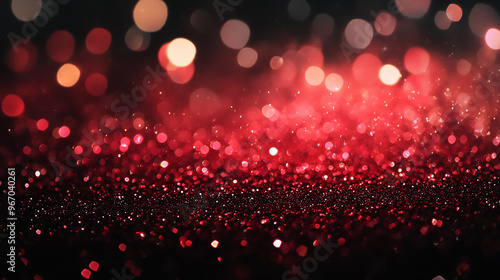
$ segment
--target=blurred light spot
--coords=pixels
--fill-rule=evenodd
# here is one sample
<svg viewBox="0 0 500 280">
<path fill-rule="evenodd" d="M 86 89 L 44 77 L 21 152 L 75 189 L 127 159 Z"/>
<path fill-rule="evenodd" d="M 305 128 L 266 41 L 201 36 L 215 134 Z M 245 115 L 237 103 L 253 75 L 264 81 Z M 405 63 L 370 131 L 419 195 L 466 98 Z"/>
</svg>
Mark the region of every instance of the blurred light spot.
<svg viewBox="0 0 500 280">
<path fill-rule="evenodd" d="M 159 143 L 163 143 L 166 142 L 167 138 L 168 138 L 166 134 L 162 132 L 163 133 L 159 133 L 157 136 L 157 140 Z"/>
<path fill-rule="evenodd" d="M 345 153 L 342 154 L 342 158 L 345 160 L 347 160 L 349 158 L 349 154 L 345 152 Z"/>
<path fill-rule="evenodd" d="M 406 150 L 406 151 L 403 152 L 403 156 L 404 158 L 408 158 L 410 156 L 410 152 Z"/>
<path fill-rule="evenodd" d="M 277 110 L 270 104 L 263 106 L 261 110 L 262 114 L 267 118 L 272 119 L 276 118 L 274 117 L 279 114 Z"/>
<path fill-rule="evenodd" d="M 196 48 L 194 44 L 190 40 L 183 38 L 177 38 L 170 42 L 167 48 L 167 55 L 171 63 L 178 67 L 184 67 L 190 64 L 194 60 L 196 53 Z"/>
<path fill-rule="evenodd" d="M 415 74 L 419 74 L 424 73 L 427 69 L 429 65 L 430 61 L 430 57 L 427 51 L 426 50 L 419 47 L 412 47 L 407 51 L 405 55 L 404 62 L 405 67 L 410 73 Z"/>
<path fill-rule="evenodd" d="M 348 43 L 353 47 L 357 49 L 365 49 L 371 43 L 373 36 L 373 29 L 371 25 L 367 21 L 360 19 L 352 19 L 347 25 L 345 29 L 345 37 Z"/>
<path fill-rule="evenodd" d="M 221 39 L 226 46 L 233 49 L 240 49 L 244 47 L 247 43 L 249 39 L 250 35 L 250 30 L 247 24 L 240 20 L 231 19 L 227 21 L 222 27 L 220 33 Z"/>
<path fill-rule="evenodd" d="M 58 133 L 60 137 L 65 138 L 69 136 L 70 134 L 70 130 L 67 126 L 63 126 L 58 129 Z"/>
<path fill-rule="evenodd" d="M 158 54 L 158 60 L 161 66 L 165 69 L 167 69 L 169 64 L 172 64 L 169 61 L 167 54 L 167 48 L 169 44 L 170 43 L 165 43 L 167 44 L 163 44 L 161 48 L 159 49 Z"/>
<path fill-rule="evenodd" d="M 85 84 L 86 90 L 92 95 L 96 96 L 100 96 L 105 93 L 106 89 L 107 89 L 108 81 L 106 77 L 98 73 L 93 73 L 87 77 Z"/>
<path fill-rule="evenodd" d="M 446 14 L 450 21 L 457 22 L 462 18 L 462 11 L 461 7 L 456 4 L 449 4 L 446 10 Z"/>
<path fill-rule="evenodd" d="M 344 81 L 343 80 L 342 76 L 339 75 L 335 73 L 332 73 L 328 75 L 325 80 L 325 85 L 328 90 L 335 92 L 339 91 L 343 86 Z"/>
<path fill-rule="evenodd" d="M 362 123 L 360 123 L 357 127 L 357 129 L 358 133 L 362 134 L 366 132 L 366 125 Z"/>
<path fill-rule="evenodd" d="M 216 240 L 214 240 L 211 242 L 211 246 L 214 248 L 217 248 L 219 244 L 220 243 Z"/>
<path fill-rule="evenodd" d="M 324 73 L 322 69 L 316 66 L 312 66 L 308 68 L 305 73 L 305 78 L 308 84 L 312 85 L 313 86 L 317 86 L 321 84 L 323 82 L 324 78 Z"/>
<path fill-rule="evenodd" d="M 327 37 L 333 34 L 334 24 L 334 20 L 330 15 L 326 14 L 318 14 L 314 19 L 312 25 L 312 32 L 317 35 L 321 37 Z"/>
<path fill-rule="evenodd" d="M 456 141 L 456 137 L 454 135 L 450 135 L 448 138 L 448 143 L 450 144 L 454 144 Z"/>
<path fill-rule="evenodd" d="M 144 128 L 144 124 L 145 124 L 143 119 L 139 117 L 133 120 L 133 125 L 136 130 L 142 130 Z"/>
<path fill-rule="evenodd" d="M 94 271 L 97 271 L 99 267 L 99 265 L 96 261 L 92 261 L 89 265 L 89 268 Z"/>
<path fill-rule="evenodd" d="M 473 33 L 477 36 L 482 38 L 491 27 L 496 27 L 500 24 L 499 21 L 498 16 L 494 9 L 491 6 L 481 3 L 474 5 L 469 15 L 469 25 Z"/>
<path fill-rule="evenodd" d="M 48 39 L 46 45 L 47 53 L 49 57 L 53 60 L 57 62 L 63 63 L 70 59 L 74 52 L 75 48 L 75 42 L 74 38 L 70 32 L 62 30 L 60 30 L 52 33 Z"/>
<path fill-rule="evenodd" d="M 278 151 L 278 149 L 274 147 L 273 147 L 269 149 L 269 153 L 272 157 L 273 156 L 277 155 Z"/>
<path fill-rule="evenodd" d="M 94 54 L 102 54 L 106 52 L 110 46 L 112 37 L 110 33 L 110 32 L 103 28 L 93 28 L 87 35 L 85 43 L 86 43 L 86 47 L 88 51 Z"/>
<path fill-rule="evenodd" d="M 486 32 L 485 39 L 486 44 L 492 49 L 495 50 L 499 50 L 500 48 L 500 32 L 499 30 L 495 28 L 491 28 Z"/>
<path fill-rule="evenodd" d="M 140 134 L 136 134 L 133 139 L 134 143 L 138 145 L 142 143 L 144 139 L 142 135 Z"/>
<path fill-rule="evenodd" d="M 357 81 L 363 84 L 367 85 L 372 84 L 379 79 L 379 71 L 382 65 L 381 61 L 374 55 L 368 53 L 364 53 L 357 57 L 352 65 L 352 69 L 354 77 Z"/>
<path fill-rule="evenodd" d="M 273 246 L 277 248 L 280 248 L 282 244 L 282 241 L 279 239 L 275 239 L 273 243 Z"/>
<path fill-rule="evenodd" d="M 237 59 L 238 64 L 242 67 L 247 68 L 254 66 L 257 61 L 258 57 L 258 53 L 253 49 L 248 47 L 244 47 L 246 48 L 243 48 L 238 52 Z"/>
<path fill-rule="evenodd" d="M 307 253 L 307 249 L 308 250 L 306 246 L 302 245 L 300 245 L 296 250 L 297 254 L 302 257 L 305 257 Z"/>
<path fill-rule="evenodd" d="M 125 245 L 127 244 L 121 243 L 118 248 L 119 248 L 120 251 L 124 252 L 125 251 L 127 246 Z"/>
<path fill-rule="evenodd" d="M 37 127 L 40 131 L 44 131 L 48 128 L 49 124 L 47 120 L 42 118 L 43 119 L 38 120 L 37 123 Z"/>
<path fill-rule="evenodd" d="M 94 146 L 92 150 L 93 150 L 94 154 L 100 154 L 101 151 L 101 147 L 99 146 Z"/>
<path fill-rule="evenodd" d="M 407 17 L 417 19 L 415 18 L 420 18 L 426 14 L 430 6 L 431 0 L 396 0 L 396 5 L 398 9 L 403 15 Z"/>
<path fill-rule="evenodd" d="M 400 71 L 394 66 L 389 64 L 385 64 L 387 65 L 382 66 L 379 72 L 379 77 L 382 82 L 383 83 L 387 85 L 392 85 L 396 84 L 399 80 L 401 76 Z"/>
<path fill-rule="evenodd" d="M 16 18 L 22 21 L 31 21 L 35 19 L 40 13 L 42 6 L 42 1 L 40 0 L 12 0 L 11 5 L 11 7 L 12 11 Z"/>
<path fill-rule="evenodd" d="M 304 21 L 309 15 L 311 11 L 311 8 L 307 1 L 303 0 L 291 0 L 289 3 L 287 8 L 289 16 L 296 21 Z"/>
<path fill-rule="evenodd" d="M 29 42 L 18 46 L 16 50 L 14 47 L 9 48 L 6 54 L 5 58 L 7 66 L 11 69 L 16 72 L 26 72 L 32 69 L 35 65 L 37 61 L 38 55 L 38 51 L 32 43 Z"/>
<path fill-rule="evenodd" d="M 283 58 L 279 56 L 273 56 L 270 61 L 270 66 L 273 70 L 277 70 L 281 68 L 283 64 Z"/>
<path fill-rule="evenodd" d="M 151 38 L 150 34 L 142 31 L 138 28 L 135 26 L 131 26 L 128 30 L 125 35 L 125 42 L 128 48 L 132 50 L 137 52 L 145 50 L 149 46 Z"/>
<path fill-rule="evenodd" d="M 168 74 L 170 79 L 174 82 L 178 84 L 185 84 L 189 82 L 192 78 L 194 74 L 195 70 L 193 63 L 192 63 L 185 67 L 178 67 L 174 65 L 170 62 L 167 67 L 167 72 Z"/>
<path fill-rule="evenodd" d="M 434 21 L 437 27 L 442 30 L 448 30 L 451 25 L 451 21 L 448 17 L 445 11 L 438 11 L 435 16 Z"/>
<path fill-rule="evenodd" d="M 76 146 L 74 149 L 74 153 L 78 155 L 82 154 L 83 152 L 83 148 L 80 146 Z"/>
<path fill-rule="evenodd" d="M 83 269 L 81 273 L 81 274 L 85 279 L 89 279 L 91 275 L 91 271 L 87 269 Z"/>
<path fill-rule="evenodd" d="M 80 75 L 80 70 L 75 65 L 67 63 L 67 64 L 62 65 L 59 69 L 57 73 L 57 80 L 60 85 L 64 87 L 71 87 L 75 85 L 79 79 Z"/>
<path fill-rule="evenodd" d="M 16 117 L 22 114 L 25 108 L 24 102 L 23 101 L 18 95 L 12 94 L 8 94 L 3 98 L 1 106 L 2 110 L 3 113 L 7 116 L 12 117 Z"/>
<path fill-rule="evenodd" d="M 470 70 L 471 70 L 472 66 L 470 62 L 464 59 L 460 59 L 457 63 L 456 69 L 457 67 L 457 72 L 461 75 L 465 75 L 469 74 Z"/>
<path fill-rule="evenodd" d="M 376 18 L 374 26 L 377 33 L 381 34 L 382 35 L 387 36 L 391 35 L 394 31 L 396 27 L 397 21 L 395 17 L 389 13 L 387 12 L 383 12 L 379 14 L 378 14 Z"/>
<path fill-rule="evenodd" d="M 160 164 L 161 167 L 164 168 L 168 167 L 169 163 L 166 161 L 162 161 Z"/>
<path fill-rule="evenodd" d="M 133 17 L 134 21 L 138 28 L 145 32 L 155 32 L 161 29 L 164 25 L 167 19 L 168 15 L 168 10 L 167 6 L 163 1 L 159 0 L 141 0 L 135 5 L 133 12 Z"/>
</svg>

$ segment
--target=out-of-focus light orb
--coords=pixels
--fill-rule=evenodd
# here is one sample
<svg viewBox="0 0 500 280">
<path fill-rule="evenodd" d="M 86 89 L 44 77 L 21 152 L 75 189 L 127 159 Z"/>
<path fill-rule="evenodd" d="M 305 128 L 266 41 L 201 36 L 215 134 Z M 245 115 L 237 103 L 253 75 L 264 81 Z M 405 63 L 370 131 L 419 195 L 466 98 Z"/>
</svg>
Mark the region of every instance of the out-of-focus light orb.
<svg viewBox="0 0 500 280">
<path fill-rule="evenodd" d="M 75 42 L 74 38 L 70 32 L 62 30 L 59 30 L 52 33 L 47 41 L 46 45 L 47 53 L 51 59 L 57 62 L 63 63 L 70 59 L 74 52 L 75 48 Z"/>
<path fill-rule="evenodd" d="M 145 50 L 149 46 L 151 38 L 150 34 L 146 32 L 141 31 L 140 29 L 135 26 L 131 26 L 133 27 L 129 28 L 125 35 L 125 42 L 128 48 L 132 50 L 137 52 Z"/>
<path fill-rule="evenodd" d="M 169 163 L 168 162 L 164 160 L 164 161 L 161 162 L 160 165 L 163 169 L 164 168 L 168 167 Z"/>
<path fill-rule="evenodd" d="M 61 138 L 65 138 L 69 136 L 71 131 L 70 130 L 67 126 L 62 126 L 58 129 L 58 133 Z"/>
<path fill-rule="evenodd" d="M 358 133 L 362 134 L 366 132 L 366 128 L 367 128 L 365 124 L 361 123 L 359 125 L 358 123 L 357 129 Z"/>
<path fill-rule="evenodd" d="M 217 248 L 219 244 L 220 243 L 216 240 L 214 240 L 211 242 L 211 246 L 214 248 Z"/>
<path fill-rule="evenodd" d="M 133 139 L 134 143 L 138 145 L 142 143 L 144 139 L 144 137 L 140 134 L 136 134 Z"/>
<path fill-rule="evenodd" d="M 196 48 L 194 44 L 190 40 L 183 38 L 176 38 L 168 44 L 167 49 L 167 55 L 171 63 L 178 67 L 185 67 L 192 63 L 196 55 Z"/>
<path fill-rule="evenodd" d="M 330 15 L 326 14 L 318 14 L 314 19 L 311 26 L 312 30 L 313 33 L 321 37 L 327 37 L 333 34 L 334 26 L 334 20 Z"/>
<path fill-rule="evenodd" d="M 167 140 L 168 139 L 167 134 L 166 134 L 162 132 L 163 133 L 159 133 L 157 136 L 157 141 L 160 143 L 165 143 Z"/>
<path fill-rule="evenodd" d="M 383 12 L 379 14 L 378 14 L 375 20 L 375 25 L 374 23 L 375 31 L 379 34 L 380 34 L 384 36 L 390 36 L 395 30 L 397 24 L 397 20 L 394 16 L 387 12 Z"/>
<path fill-rule="evenodd" d="M 246 47 L 241 49 L 238 53 L 237 57 L 237 61 L 240 66 L 244 68 L 250 68 L 256 64 L 258 57 L 258 53 L 252 48 Z"/>
<path fill-rule="evenodd" d="M 281 247 L 282 243 L 283 242 L 279 239 L 275 239 L 277 240 L 274 240 L 273 245 L 274 247 L 279 248 Z"/>
<path fill-rule="evenodd" d="M 108 81 L 106 77 L 101 74 L 97 73 L 92 73 L 94 74 L 89 75 L 86 80 L 85 85 L 87 92 L 95 96 L 100 96 L 105 93 L 106 89 L 107 89 Z"/>
<path fill-rule="evenodd" d="M 11 8 L 14 15 L 18 20 L 25 21 L 31 21 L 35 19 L 39 15 L 42 8 L 42 1 L 40 0 L 12 0 L 11 4 Z"/>
<path fill-rule="evenodd" d="M 279 116 L 279 112 L 270 104 L 269 104 L 262 107 L 261 111 L 263 115 L 264 116 L 269 119 L 275 121 Z"/>
<path fill-rule="evenodd" d="M 279 56 L 273 56 L 270 61 L 270 65 L 271 69 L 276 70 L 280 69 L 282 67 L 283 63 L 283 58 Z"/>
<path fill-rule="evenodd" d="M 448 30 L 451 25 L 451 21 L 448 17 L 445 11 L 438 11 L 435 16 L 434 21 L 437 27 L 442 30 Z"/>
<path fill-rule="evenodd" d="M 203 9 L 198 9 L 191 14 L 190 21 L 191 25 L 196 31 L 200 32 L 204 32 L 211 28 L 213 24 L 212 17 L 209 12 Z"/>
<path fill-rule="evenodd" d="M 12 117 L 16 117 L 22 114 L 24 110 L 25 106 L 23 101 L 18 95 L 12 94 L 7 94 L 3 99 L 1 104 L 2 112 L 7 116 Z"/>
<path fill-rule="evenodd" d="M 499 50 L 500 48 L 500 32 L 498 29 L 494 28 L 491 28 L 486 32 L 485 37 L 485 41 L 488 46 L 489 47 L 494 50 Z"/>
<path fill-rule="evenodd" d="M 462 17 L 463 13 L 461 7 L 456 4 L 449 4 L 446 10 L 446 14 L 449 19 L 454 22 L 458 22 Z"/>
<path fill-rule="evenodd" d="M 289 3 L 287 8 L 289 16 L 296 21 L 303 21 L 308 18 L 309 15 L 311 11 L 311 8 L 307 1 L 303 0 L 291 0 Z"/>
<path fill-rule="evenodd" d="M 488 29 L 499 25 L 498 15 L 492 7 L 486 4 L 478 3 L 472 9 L 469 15 L 469 25 L 471 30 L 476 36 L 480 37 L 484 37 Z"/>
<path fill-rule="evenodd" d="M 367 21 L 360 19 L 352 19 L 347 25 L 345 29 L 345 37 L 347 42 L 353 47 L 357 49 L 365 49 L 371 42 L 373 38 L 373 29 L 371 25 Z"/>
<path fill-rule="evenodd" d="M 47 120 L 42 118 L 43 119 L 38 120 L 37 123 L 37 129 L 41 131 L 45 131 L 48 128 L 49 124 Z"/>
<path fill-rule="evenodd" d="M 66 63 L 60 67 L 57 73 L 57 80 L 60 85 L 64 87 L 71 87 L 75 85 L 78 81 L 80 77 L 80 71 L 77 66 L 74 65 L 69 63 Z"/>
<path fill-rule="evenodd" d="M 168 63 L 167 68 L 167 72 L 170 79 L 174 82 L 178 84 L 185 84 L 189 82 L 192 78 L 194 74 L 195 70 L 195 68 L 193 64 L 192 63 L 185 67 L 178 67 L 172 64 L 173 63 Z"/>
<path fill-rule="evenodd" d="M 461 75 L 465 75 L 469 74 L 470 71 L 472 67 L 472 64 L 468 61 L 465 59 L 460 59 L 457 63 L 456 69 L 457 67 L 457 72 Z"/>
<path fill-rule="evenodd" d="M 36 64 L 38 57 L 38 52 L 35 46 L 30 42 L 28 42 L 17 46 L 17 49 L 14 49 L 14 47 L 9 48 L 6 54 L 5 61 L 8 67 L 15 72 L 27 72 L 31 70 Z"/>
<path fill-rule="evenodd" d="M 168 9 L 166 4 L 161 0 L 140 0 L 136 5 L 133 11 L 133 17 L 134 21 L 138 28 L 145 32 L 155 32 L 159 30 L 163 27 L 166 22 L 168 15 Z"/>
<path fill-rule="evenodd" d="M 87 35 L 85 43 L 86 43 L 86 47 L 88 51 L 94 54 L 102 54 L 106 52 L 110 46 L 112 37 L 110 32 L 103 28 L 98 27 L 91 30 Z"/>
<path fill-rule="evenodd" d="M 278 151 L 279 150 L 275 147 L 273 147 L 269 149 L 269 153 L 272 157 L 273 156 L 277 155 Z"/>
<path fill-rule="evenodd" d="M 320 85 L 323 82 L 324 78 L 324 72 L 320 67 L 314 66 L 312 66 L 308 68 L 305 73 L 305 77 L 306 81 L 309 85 L 316 86 Z"/>
<path fill-rule="evenodd" d="M 396 0 L 396 5 L 399 11 L 405 16 L 409 18 L 413 18 L 415 19 L 420 18 L 426 14 L 430 6 L 431 2 L 431 0 Z"/>
<path fill-rule="evenodd" d="M 401 77 L 401 73 L 400 72 L 395 66 L 389 64 L 385 64 L 387 65 L 382 66 L 379 72 L 379 77 L 382 82 L 383 83 L 387 85 L 393 85 L 397 83 Z"/>
<path fill-rule="evenodd" d="M 456 141 L 456 137 L 454 135 L 450 135 L 448 138 L 448 143 L 450 144 L 454 144 Z"/>
<path fill-rule="evenodd" d="M 353 63 L 352 68 L 354 78 L 359 82 L 365 85 L 369 85 L 375 83 L 379 78 L 379 71 L 382 65 L 382 64 L 379 58 L 372 54 L 365 53 L 358 56 Z"/>
<path fill-rule="evenodd" d="M 143 129 L 145 124 L 144 120 L 140 117 L 138 117 L 133 120 L 133 127 L 137 130 L 141 130 Z"/>
<path fill-rule="evenodd" d="M 430 56 L 426 50 L 422 48 L 418 47 L 411 47 L 406 53 L 404 59 L 404 63 L 405 67 L 410 73 L 415 74 L 420 74 L 426 72 L 430 62 Z"/>
<path fill-rule="evenodd" d="M 240 20 L 233 19 L 227 21 L 222 27 L 220 32 L 220 36 L 223 43 L 228 47 L 234 49 L 240 49 L 244 47 L 247 43 L 250 37 L 250 29 L 247 24 Z"/>
<path fill-rule="evenodd" d="M 165 69 L 167 69 L 168 65 L 171 64 L 171 63 L 168 58 L 167 53 L 167 48 L 169 44 L 170 43 L 167 43 L 162 45 L 158 52 L 158 60 L 161 66 Z"/>
<path fill-rule="evenodd" d="M 339 91 L 343 86 L 344 81 L 343 80 L 342 76 L 339 76 L 341 75 L 334 73 L 332 73 L 328 75 L 325 80 L 325 85 L 328 90 L 335 92 Z"/>
</svg>

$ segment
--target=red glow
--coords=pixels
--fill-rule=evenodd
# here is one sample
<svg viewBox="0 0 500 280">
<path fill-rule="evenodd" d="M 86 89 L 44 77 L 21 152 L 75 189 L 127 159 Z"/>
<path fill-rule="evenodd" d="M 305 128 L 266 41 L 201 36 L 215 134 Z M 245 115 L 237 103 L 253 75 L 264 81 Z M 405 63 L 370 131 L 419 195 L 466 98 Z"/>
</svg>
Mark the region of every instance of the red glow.
<svg viewBox="0 0 500 280">
<path fill-rule="evenodd" d="M 62 63 L 65 62 L 71 58 L 74 52 L 75 48 L 75 41 L 72 35 L 68 32 L 63 30 L 59 30 L 52 33 L 48 40 L 46 45 L 47 53 L 52 60 Z"/>
<path fill-rule="evenodd" d="M 13 94 L 7 94 L 3 99 L 1 104 L 2 112 L 6 115 L 10 117 L 16 117 L 22 114 L 25 108 L 23 100 L 17 95 Z"/>
<path fill-rule="evenodd" d="M 406 68 L 410 73 L 415 74 L 419 74 L 424 73 L 427 69 L 429 65 L 430 61 L 430 57 L 427 51 L 419 47 L 411 47 L 406 53 L 404 60 L 404 64 Z"/>
<path fill-rule="evenodd" d="M 94 54 L 102 54 L 106 52 L 110 46 L 111 42 L 111 36 L 110 32 L 105 29 L 101 28 L 95 28 L 89 32 L 86 38 L 86 46 L 88 51 Z"/>
<path fill-rule="evenodd" d="M 363 84 L 368 85 L 372 84 L 378 80 L 379 76 L 379 69 L 381 68 L 382 64 L 379 58 L 374 55 L 368 53 L 364 53 L 357 57 L 353 64 L 352 69 L 354 77 L 357 81 Z"/>
<path fill-rule="evenodd" d="M 106 77 L 98 73 L 92 73 L 94 74 L 89 75 L 87 79 L 86 78 L 85 86 L 88 92 L 92 95 L 96 96 L 100 96 L 105 93 L 106 90 L 108 85 L 108 81 Z"/>
</svg>

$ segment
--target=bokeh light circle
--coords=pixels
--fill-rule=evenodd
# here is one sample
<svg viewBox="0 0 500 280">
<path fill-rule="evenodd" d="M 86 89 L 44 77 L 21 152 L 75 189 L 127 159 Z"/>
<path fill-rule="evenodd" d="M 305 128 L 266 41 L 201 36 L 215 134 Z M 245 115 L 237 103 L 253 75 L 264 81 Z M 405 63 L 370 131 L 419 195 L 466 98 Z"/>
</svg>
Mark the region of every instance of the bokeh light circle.
<svg viewBox="0 0 500 280">
<path fill-rule="evenodd" d="M 240 20 L 233 19 L 228 21 L 221 27 L 220 35 L 221 39 L 226 46 L 233 49 L 240 49 L 244 47 L 247 43 L 250 37 L 250 29 L 247 24 Z"/>
<path fill-rule="evenodd" d="M 134 21 L 138 28 L 145 32 L 155 32 L 159 30 L 163 27 L 166 22 L 168 15 L 168 7 L 163 1 L 159 0 L 140 0 L 134 8 L 133 13 L 133 17 Z"/>
<path fill-rule="evenodd" d="M 60 67 L 57 73 L 57 80 L 60 85 L 64 87 L 71 87 L 75 85 L 78 81 L 80 77 L 80 72 L 79 68 L 72 64 L 68 63 L 66 63 Z"/>
<path fill-rule="evenodd" d="M 394 66 L 389 64 L 385 64 L 387 65 L 382 66 L 379 72 L 379 77 L 382 82 L 383 83 L 387 85 L 392 85 L 396 84 L 399 80 L 401 76 L 400 71 Z"/>
<path fill-rule="evenodd" d="M 89 32 L 87 36 L 85 41 L 87 50 L 92 53 L 95 54 L 102 54 L 106 52 L 110 46 L 112 37 L 110 32 L 103 28 L 95 28 Z"/>
<path fill-rule="evenodd" d="M 196 55 L 196 48 L 194 44 L 190 40 L 183 38 L 177 38 L 168 44 L 167 49 L 167 55 L 171 63 L 178 67 L 184 67 L 190 64 L 194 59 Z"/>
<path fill-rule="evenodd" d="M 7 116 L 12 117 L 16 117 L 22 114 L 24 110 L 25 107 L 24 102 L 18 95 L 12 94 L 7 94 L 3 99 L 1 104 L 2 112 Z"/>
<path fill-rule="evenodd" d="M 419 74 L 424 73 L 427 69 L 429 65 L 430 61 L 430 56 L 428 52 L 424 49 L 419 47 L 411 47 L 406 53 L 404 59 L 404 63 L 405 67 L 410 73 L 415 74 Z"/>
<path fill-rule="evenodd" d="M 367 21 L 360 19 L 352 19 L 347 25 L 345 29 L 345 37 L 347 42 L 353 47 L 357 49 L 365 49 L 371 42 L 373 38 L 373 29 L 371 25 Z"/>
<path fill-rule="evenodd" d="M 12 0 L 11 4 L 11 8 L 14 15 L 18 20 L 25 21 L 31 21 L 38 17 L 41 11 L 42 7 L 42 0 Z"/>
</svg>

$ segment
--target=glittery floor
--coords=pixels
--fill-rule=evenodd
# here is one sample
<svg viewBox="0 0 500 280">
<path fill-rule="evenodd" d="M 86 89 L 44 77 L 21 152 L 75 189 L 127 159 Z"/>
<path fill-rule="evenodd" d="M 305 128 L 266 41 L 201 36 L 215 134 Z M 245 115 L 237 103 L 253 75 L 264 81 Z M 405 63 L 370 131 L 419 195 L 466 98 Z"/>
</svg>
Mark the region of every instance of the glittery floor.
<svg viewBox="0 0 500 280">
<path fill-rule="evenodd" d="M 454 3 L 446 1 L 316 1 L 294 0 L 281 2 L 218 0 L 187 4 L 179 1 L 145 0 L 129 2 L 11 0 L 2 4 L 4 40 L 0 50 L 5 59 L 0 66 L 1 132 L 0 158 L 2 235 L 14 234 L 15 246 L 4 235 L 0 236 L 1 262 L 15 265 L 15 271 L 1 270 L 2 279 L 366 279 L 500 279 L 500 163 L 497 157 L 500 141 L 500 73 L 497 55 L 500 48 L 500 7 L 494 3 Z M 6 226 L 15 217 L 15 229 Z M 14 263 L 7 253 L 15 251 Z"/>
</svg>

